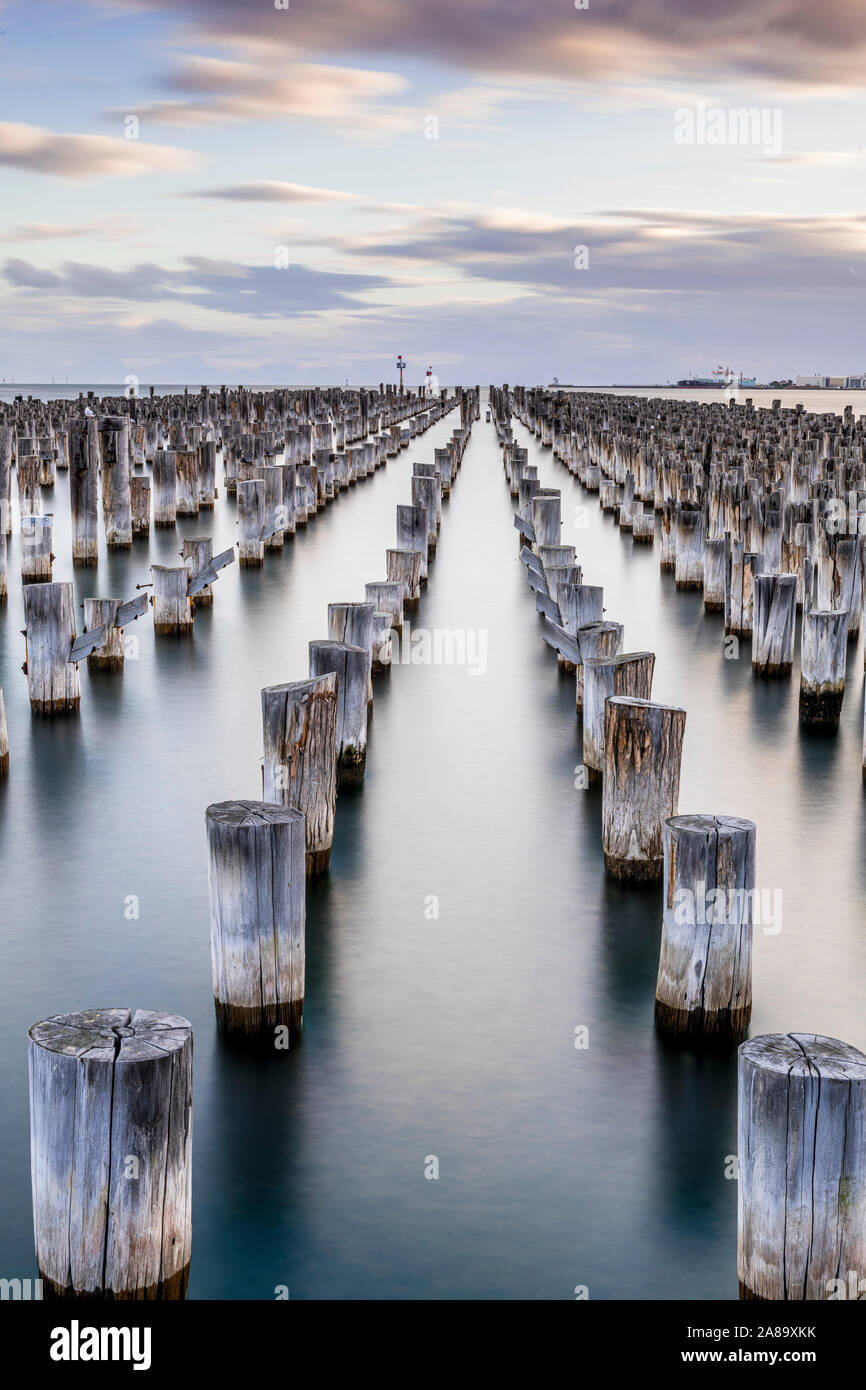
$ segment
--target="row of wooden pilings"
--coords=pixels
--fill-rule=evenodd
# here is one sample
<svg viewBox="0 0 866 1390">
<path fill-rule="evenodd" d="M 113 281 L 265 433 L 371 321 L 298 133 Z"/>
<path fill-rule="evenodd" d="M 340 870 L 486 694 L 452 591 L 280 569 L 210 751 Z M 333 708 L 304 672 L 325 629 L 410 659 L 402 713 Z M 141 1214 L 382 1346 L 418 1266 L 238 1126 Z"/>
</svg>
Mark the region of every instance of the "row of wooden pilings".
<svg viewBox="0 0 866 1390">
<path fill-rule="evenodd" d="M 146 543 L 150 524 L 150 476 L 136 477 L 130 469 L 153 466 L 156 526 L 175 526 L 178 517 L 214 508 L 217 451 L 221 448 L 226 472 L 244 451 L 253 461 L 239 463 L 225 491 L 237 494 L 240 566 L 257 567 L 343 491 L 370 476 L 433 425 L 455 404 L 444 392 L 434 399 L 360 393 L 364 410 L 352 410 L 358 393 L 304 392 L 240 393 L 245 420 L 236 420 L 240 403 L 231 396 L 227 412 L 207 412 L 219 399 L 206 392 L 197 401 L 206 423 L 194 424 L 178 412 L 177 397 L 160 397 L 146 403 L 154 454 L 132 456 L 130 416 L 88 415 L 68 419 L 67 429 L 44 435 L 44 458 L 24 452 L 35 444 L 31 435 L 16 435 L 12 425 L 0 425 L 0 512 L 5 511 L 5 525 L 0 526 L 0 600 L 7 597 L 6 528 L 11 532 L 12 510 L 8 503 L 16 450 L 23 534 L 42 521 L 42 488 L 54 486 L 54 466 L 68 466 L 73 534 L 73 565 L 97 563 L 99 489 L 109 547 L 120 545 L 110 519 L 119 496 L 135 497 L 138 482 L 147 505 L 133 510 L 140 524 L 133 529 Z M 22 552 L 26 676 L 32 713 L 52 715 L 78 709 L 81 693 L 78 663 L 85 658 L 92 669 L 121 670 L 126 656 L 125 627 L 146 613 L 149 599 L 143 591 L 127 602 L 119 598 L 87 598 L 83 604 L 83 630 L 77 635 L 72 582 L 52 582 L 51 529 L 36 532 L 48 545 L 46 568 L 34 574 L 26 545 Z M 237 557 L 234 546 L 214 556 L 212 536 L 183 538 L 179 566 L 150 565 L 150 597 L 156 634 L 191 634 L 196 610 L 213 604 L 214 584 L 222 570 Z M 5 712 L 0 689 L 0 777 L 9 769 L 9 748 Z M 77 545 L 81 517 L 87 519 L 88 546 Z M 184 485 L 180 490 L 177 461 L 182 455 Z M 130 413 L 145 402 L 123 401 Z M 45 420 L 18 428 L 50 428 Z M 53 402 L 50 406 L 71 409 L 70 402 Z"/>
<path fill-rule="evenodd" d="M 866 414 L 855 420 L 850 405 L 840 414 L 812 414 L 800 408 L 753 410 L 751 400 L 708 406 L 692 402 L 608 396 L 597 393 L 554 393 L 514 388 L 515 411 L 543 445 L 549 444 L 561 461 L 639 543 L 653 544 L 659 516 L 660 568 L 673 571 L 678 588 L 702 591 L 705 610 L 723 613 L 726 641 L 750 639 L 753 670 L 762 677 L 790 677 L 794 664 L 797 612 L 801 612 L 799 716 L 805 726 L 832 730 L 838 724 L 845 691 L 848 644 L 856 641 L 863 625 L 866 530 Z M 866 709 L 864 705 L 863 775 L 866 779 Z"/>
<path fill-rule="evenodd" d="M 558 491 L 541 487 L 537 468 L 513 437 L 512 408 L 517 415 L 521 390 L 491 390 L 491 406 L 511 495 L 517 502 L 515 525 L 547 642 L 557 650 L 560 669 L 575 672 L 577 714 L 582 714 L 585 770 L 590 781 L 602 779 L 602 834 L 606 872 L 620 879 L 662 882 L 662 932 L 654 1017 L 661 1032 L 685 1045 L 738 1044 L 738 1273 L 741 1299 L 822 1300 L 837 1296 L 839 1280 L 866 1275 L 866 1055 L 836 1039 L 801 1032 L 746 1038 L 751 1012 L 751 976 L 756 828 L 752 821 L 725 815 L 677 813 L 685 710 L 652 702 L 653 652 L 624 652 L 624 625 L 604 618 L 603 587 L 586 584 L 573 547 L 561 545 L 561 499 Z"/>
<path fill-rule="evenodd" d="M 385 551 L 386 577 L 366 584 L 364 601 L 328 604 L 328 636 L 309 643 L 309 677 L 261 691 L 264 749 L 262 799 L 226 801 L 207 807 L 212 976 L 217 1023 L 224 1038 L 245 1047 L 288 1050 L 302 1023 L 304 1009 L 306 878 L 329 871 L 337 796 L 365 776 L 367 719 L 374 678 L 390 670 L 391 644 L 401 633 L 404 611 L 418 606 L 441 523 L 443 499 L 451 492 L 478 409 L 478 389 L 458 393 L 462 421 L 445 448 L 435 448 L 433 464 L 414 464 L 410 504 L 397 507 L 395 548 Z M 46 1019 L 29 1029 L 32 1188 L 37 1262 L 45 1293 L 68 1298 L 180 1299 L 186 1295 L 191 1249 L 192 1028 L 185 1018 L 147 1011 L 100 1009 Z"/>
</svg>

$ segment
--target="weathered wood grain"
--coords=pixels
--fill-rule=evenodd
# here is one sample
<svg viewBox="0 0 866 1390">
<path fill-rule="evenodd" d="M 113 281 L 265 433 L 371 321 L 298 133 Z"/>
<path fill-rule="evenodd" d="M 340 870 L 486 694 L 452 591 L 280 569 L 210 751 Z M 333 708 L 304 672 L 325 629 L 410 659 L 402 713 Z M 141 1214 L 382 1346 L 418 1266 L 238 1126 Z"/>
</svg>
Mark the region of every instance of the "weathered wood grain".
<svg viewBox="0 0 866 1390">
<path fill-rule="evenodd" d="M 738 1267 L 741 1298 L 751 1300 L 822 1301 L 847 1283 L 850 1270 L 861 1280 L 866 1265 L 866 1055 L 843 1042 L 817 1034 L 765 1034 L 741 1044 L 738 1060 Z"/>
</svg>

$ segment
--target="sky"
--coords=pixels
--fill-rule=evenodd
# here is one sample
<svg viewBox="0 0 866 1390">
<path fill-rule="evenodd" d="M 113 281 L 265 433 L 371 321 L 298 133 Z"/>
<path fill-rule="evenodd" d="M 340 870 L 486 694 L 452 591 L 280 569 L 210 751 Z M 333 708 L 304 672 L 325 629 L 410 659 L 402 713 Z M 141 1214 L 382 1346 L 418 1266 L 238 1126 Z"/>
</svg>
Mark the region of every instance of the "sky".
<svg viewBox="0 0 866 1390">
<path fill-rule="evenodd" d="M 812 372 L 844 374 L 866 369 L 864 318 L 866 7 L 858 0 L 579 0 L 102 0 L 98 3 L 0 2 L 0 377 L 4 382 L 309 383 L 394 381 L 397 354 L 408 360 L 407 382 L 420 385 L 429 365 L 442 382 L 662 383 L 721 365 L 765 381 Z"/>
</svg>

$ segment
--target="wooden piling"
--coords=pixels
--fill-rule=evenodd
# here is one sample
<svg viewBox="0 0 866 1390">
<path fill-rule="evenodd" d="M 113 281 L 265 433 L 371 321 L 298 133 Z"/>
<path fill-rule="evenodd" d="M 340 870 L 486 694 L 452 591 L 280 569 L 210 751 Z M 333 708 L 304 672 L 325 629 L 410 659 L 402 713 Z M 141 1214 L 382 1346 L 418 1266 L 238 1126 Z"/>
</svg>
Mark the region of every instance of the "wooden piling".
<svg viewBox="0 0 866 1390">
<path fill-rule="evenodd" d="M 133 475 L 130 479 L 130 496 L 132 529 L 133 535 L 149 535 L 150 524 L 151 478 L 143 475 Z"/>
<path fill-rule="evenodd" d="M 365 600 L 373 603 L 376 612 L 387 612 L 391 620 L 391 627 L 398 632 L 402 631 L 403 617 L 403 610 L 405 586 L 402 581 L 378 581 L 365 584 Z"/>
<path fill-rule="evenodd" d="M 854 1272 L 855 1289 L 866 1268 L 866 1056 L 851 1045 L 821 1035 L 792 1033 L 756 1036 L 741 1045 L 738 1058 L 738 1272 L 741 1299 L 767 1301 L 820 1301 L 848 1295 L 849 1272 Z"/>
<path fill-rule="evenodd" d="M 0 687 L 0 777 L 7 775 L 9 770 L 10 760 L 7 725 L 2 687 Z"/>
<path fill-rule="evenodd" d="M 420 552 L 416 550 L 388 549 L 386 553 L 386 568 L 388 581 L 402 583 L 404 592 L 403 607 L 407 610 L 416 610 L 420 604 L 421 559 Z"/>
<path fill-rule="evenodd" d="M 76 631 L 72 583 L 27 584 L 23 587 L 26 643 L 26 670 L 31 710 L 35 713 L 54 714 L 78 708 L 80 701 L 80 679 L 77 665 L 70 662 L 69 658 Z"/>
<path fill-rule="evenodd" d="M 12 426 L 0 424 L 0 530 L 5 536 L 12 533 L 11 490 L 11 471 L 15 440 L 15 432 Z"/>
<path fill-rule="evenodd" d="M 634 696 L 646 700 L 651 699 L 655 657 L 651 651 L 587 657 L 583 663 L 583 756 L 590 783 L 601 780 L 605 766 L 605 702 L 612 695 Z"/>
<path fill-rule="evenodd" d="M 582 660 L 575 668 L 576 676 L 576 713 L 581 713 L 584 708 L 584 663 L 591 658 L 613 657 L 621 654 L 624 642 L 624 625 L 614 621 L 601 620 L 578 627 L 576 634 Z"/>
<path fill-rule="evenodd" d="M 316 677 L 335 672 L 337 680 L 337 702 L 336 747 L 338 788 L 360 784 L 364 780 L 367 748 L 368 693 L 370 675 L 370 654 L 367 649 L 341 642 L 320 640 L 309 642 L 310 677 Z"/>
<path fill-rule="evenodd" d="M 793 664 L 796 616 L 797 576 L 792 574 L 760 574 L 755 576 L 752 645 L 752 667 L 757 674 L 768 677 L 783 677 L 791 674 Z"/>
<path fill-rule="evenodd" d="M 604 771 L 602 810 L 605 869 L 611 877 L 644 883 L 662 878 L 665 820 L 677 814 L 682 750 L 686 712 L 680 708 L 652 703 L 647 699 L 613 695 L 605 702 Z"/>
<path fill-rule="evenodd" d="M 275 1039 L 275 1030 L 284 1027 L 288 1038 L 300 1031 L 304 1010 L 305 936 L 305 823 L 303 814 L 289 806 L 256 801 L 232 801 L 210 805 L 206 812 L 208 848 L 212 970 L 215 1008 L 219 1028 L 228 1034 Z"/>
<path fill-rule="evenodd" d="M 399 549 L 416 550 L 420 556 L 420 582 L 422 586 L 426 585 L 428 573 L 428 517 L 425 508 L 420 506 L 405 506 L 397 505 L 396 510 L 396 544 Z"/>
<path fill-rule="evenodd" d="M 838 612 L 821 612 L 813 610 L 807 593 L 802 616 L 799 709 L 799 719 L 802 724 L 821 726 L 835 726 L 839 722 L 845 690 L 849 614 L 846 610 Z"/>
<path fill-rule="evenodd" d="M 193 629 L 194 613 L 191 601 L 188 596 L 189 570 L 185 567 L 165 567 L 155 564 L 151 568 L 153 585 L 154 629 L 157 634 L 191 634 Z"/>
<path fill-rule="evenodd" d="M 176 525 L 177 507 L 177 453 L 173 450 L 159 450 L 155 458 L 153 468 L 153 488 L 154 526 L 158 528 L 171 528 Z"/>
<path fill-rule="evenodd" d="M 206 440 L 200 445 L 199 505 L 201 509 L 213 509 L 216 495 L 216 455 L 217 445 L 215 440 Z"/>
<path fill-rule="evenodd" d="M 265 801 L 292 807 L 304 814 L 306 830 L 306 872 L 311 876 L 328 872 L 333 838 L 336 791 L 337 676 L 333 671 L 315 679 L 268 687 L 261 691 L 264 746 L 263 771 L 263 797 Z"/>
<path fill-rule="evenodd" d="M 52 1017 L 31 1026 L 28 1035 L 31 1135 L 31 1173 L 37 1266 L 46 1292 L 67 1299 L 181 1300 L 186 1294 L 191 1252 L 191 1163 L 192 1031 L 188 1019 L 147 1010 L 97 1009 Z"/>
<path fill-rule="evenodd" d="M 328 638 L 334 641 L 360 647 L 368 652 L 370 665 L 368 685 L 368 703 L 373 699 L 372 678 L 373 646 L 373 634 L 375 607 L 370 601 L 361 603 L 329 603 L 327 611 L 328 615 Z"/>
<path fill-rule="evenodd" d="M 127 417 L 111 416 L 99 420 L 99 435 L 101 446 L 101 480 L 106 542 L 108 549 L 126 549 L 132 546 L 132 531 L 130 485 L 129 422 Z"/>
<path fill-rule="evenodd" d="M 69 421 L 69 478 L 72 533 L 72 556 L 74 565 L 88 566 L 98 564 L 98 531 L 99 443 L 96 417 L 86 417 Z"/>
<path fill-rule="evenodd" d="M 197 448 L 176 451 L 176 485 L 177 491 L 176 510 L 177 516 L 194 517 L 198 515 L 200 502 L 199 458 Z"/>
<path fill-rule="evenodd" d="M 53 517 L 50 513 L 42 516 L 21 516 L 21 577 L 23 583 L 51 582 L 54 556 L 52 551 Z"/>
<path fill-rule="evenodd" d="M 656 1023 L 662 1032 L 675 1036 L 701 1037 L 726 1042 L 739 1042 L 747 1032 L 751 1014 L 751 971 L 754 891 L 755 887 L 755 825 L 751 821 L 725 816 L 689 815 L 671 817 L 664 824 L 663 923 L 655 1009 Z"/>
<path fill-rule="evenodd" d="M 237 482 L 237 493 L 239 540 L 239 560 L 241 567 L 252 568 L 262 567 L 264 561 L 264 543 L 262 538 L 264 523 L 264 482 L 260 477 Z"/>
<path fill-rule="evenodd" d="M 84 624 L 86 632 L 102 626 L 105 634 L 105 639 L 102 645 L 87 655 L 88 669 L 118 670 L 123 668 L 125 653 L 123 629 L 115 627 L 115 621 L 122 601 L 118 599 L 90 599 L 84 599 Z"/>
</svg>

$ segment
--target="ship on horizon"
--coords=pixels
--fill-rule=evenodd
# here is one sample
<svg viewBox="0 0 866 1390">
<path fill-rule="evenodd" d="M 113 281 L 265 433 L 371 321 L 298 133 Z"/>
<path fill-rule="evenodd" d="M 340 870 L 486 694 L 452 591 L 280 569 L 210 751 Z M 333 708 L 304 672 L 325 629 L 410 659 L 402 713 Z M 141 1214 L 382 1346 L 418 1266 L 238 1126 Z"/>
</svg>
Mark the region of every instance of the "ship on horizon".
<svg viewBox="0 0 866 1390">
<path fill-rule="evenodd" d="M 745 377 L 741 372 L 738 378 L 730 367 L 724 367 L 720 365 L 711 370 L 708 375 L 695 375 L 677 381 L 676 386 L 681 387 L 706 388 L 751 387 L 756 386 L 756 377 Z"/>
</svg>

